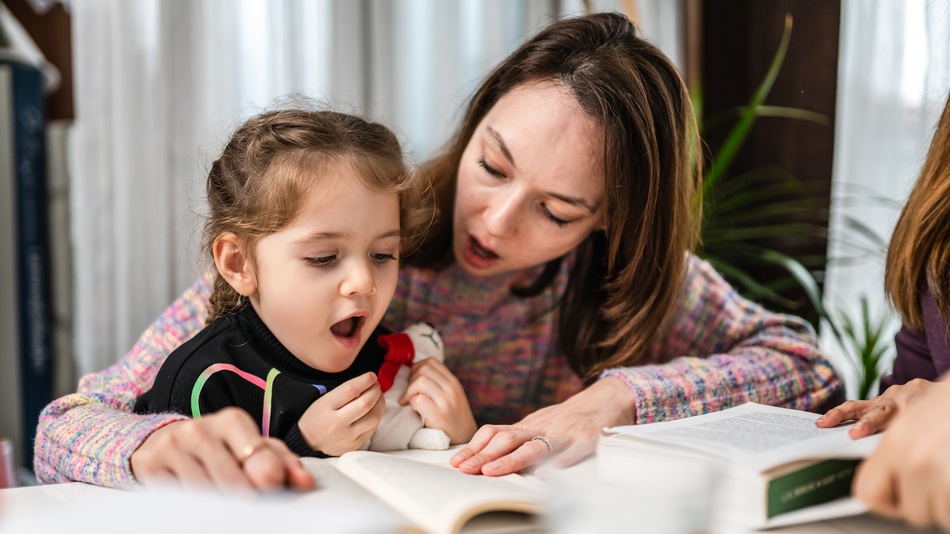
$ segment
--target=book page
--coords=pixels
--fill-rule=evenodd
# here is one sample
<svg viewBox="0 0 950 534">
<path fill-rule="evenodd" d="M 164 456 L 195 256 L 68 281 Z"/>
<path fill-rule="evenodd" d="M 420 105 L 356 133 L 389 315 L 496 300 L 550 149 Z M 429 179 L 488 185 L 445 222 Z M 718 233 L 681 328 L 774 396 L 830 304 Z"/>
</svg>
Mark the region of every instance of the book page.
<svg viewBox="0 0 950 534">
<path fill-rule="evenodd" d="M 502 477 L 489 477 L 464 474 L 446 464 L 425 463 L 387 454 L 363 451 L 358 451 L 345 454 L 337 460 L 336 465 L 341 471 L 412 521 L 419 529 L 436 534 L 459 533 L 464 523 L 482 512 L 521 512 L 506 518 L 503 522 L 517 528 L 532 528 L 527 524 L 537 524 L 532 520 L 526 522 L 525 514 L 538 514 L 543 496 L 541 486 L 515 474 Z"/>
<path fill-rule="evenodd" d="M 853 441 L 847 434 L 848 425 L 824 430 L 815 426 L 813 421 L 820 416 L 812 413 L 752 403 L 748 403 L 738 407 L 680 420 L 636 426 L 615 427 L 607 430 L 618 438 L 616 445 L 625 445 L 625 438 L 633 439 L 626 445 L 635 446 L 636 440 L 647 440 L 655 443 L 672 444 L 703 454 L 741 463 L 755 470 L 763 470 L 792 461 L 823 458 L 862 458 L 872 452 L 880 438 L 874 437 Z"/>
</svg>

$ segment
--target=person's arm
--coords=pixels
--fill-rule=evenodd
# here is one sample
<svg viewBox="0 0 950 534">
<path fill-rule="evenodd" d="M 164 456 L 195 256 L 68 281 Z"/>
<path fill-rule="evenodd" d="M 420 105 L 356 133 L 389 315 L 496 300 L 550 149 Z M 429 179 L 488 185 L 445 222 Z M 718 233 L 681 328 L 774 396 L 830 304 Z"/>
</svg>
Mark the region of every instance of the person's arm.
<svg viewBox="0 0 950 534">
<path fill-rule="evenodd" d="M 693 258 L 685 284 L 684 300 L 662 335 L 656 352 L 660 363 L 609 370 L 602 375 L 620 378 L 635 393 L 637 421 L 643 423 L 675 419 L 716 411 L 749 402 L 813 411 L 821 410 L 826 404 L 840 399 L 843 390 L 835 369 L 821 353 L 813 328 L 801 318 L 772 312 L 740 296 L 707 262 Z"/>
<path fill-rule="evenodd" d="M 132 413 L 136 398 L 150 387 L 165 357 L 201 329 L 210 292 L 210 278 L 206 276 L 192 286 L 154 321 L 127 355 L 114 365 L 101 372 L 84 376 L 81 380 L 77 392 L 55 400 L 41 412 L 34 447 L 34 470 L 39 483 L 78 481 L 112 487 L 128 487 L 134 484 L 130 461 L 133 452 L 155 431 L 170 423 L 188 418 L 178 415 L 136 415 Z"/>
<path fill-rule="evenodd" d="M 820 352 L 813 328 L 801 318 L 773 313 L 741 297 L 705 262 L 693 257 L 684 287 L 684 297 L 658 339 L 655 363 L 607 370 L 594 384 L 563 403 L 539 410 L 512 426 L 488 425 L 478 430 L 468 446 L 459 451 L 450 462 L 464 472 L 501 475 L 535 465 L 553 455 L 559 465 L 570 465 L 593 452 L 602 427 L 675 419 L 728 408 L 750 401 L 813 411 L 838 398 L 842 388 L 834 368 Z M 544 436 L 548 443 L 535 436 Z"/>
</svg>

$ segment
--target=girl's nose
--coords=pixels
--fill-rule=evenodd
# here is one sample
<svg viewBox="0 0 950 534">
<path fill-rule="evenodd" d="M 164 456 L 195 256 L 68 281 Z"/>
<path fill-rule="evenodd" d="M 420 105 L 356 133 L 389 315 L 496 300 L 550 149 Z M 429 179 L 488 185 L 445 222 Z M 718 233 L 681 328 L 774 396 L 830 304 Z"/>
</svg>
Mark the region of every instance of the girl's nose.
<svg viewBox="0 0 950 534">
<path fill-rule="evenodd" d="M 357 261 L 349 266 L 344 276 L 340 291 L 343 296 L 366 296 L 374 294 L 376 291 L 375 279 L 372 267 L 365 261 Z"/>
</svg>

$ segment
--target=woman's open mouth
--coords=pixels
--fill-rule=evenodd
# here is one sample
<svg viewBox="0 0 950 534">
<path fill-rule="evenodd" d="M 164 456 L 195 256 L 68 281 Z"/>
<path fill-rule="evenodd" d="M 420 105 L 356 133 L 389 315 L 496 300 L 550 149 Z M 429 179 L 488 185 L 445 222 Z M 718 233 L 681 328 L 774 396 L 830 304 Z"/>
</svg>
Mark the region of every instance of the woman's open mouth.
<svg viewBox="0 0 950 534">
<path fill-rule="evenodd" d="M 361 316 L 351 316 L 332 325 L 330 331 L 339 342 L 347 347 L 357 347 L 361 339 L 360 333 L 365 322 L 365 317 Z"/>
<path fill-rule="evenodd" d="M 477 269 L 487 269 L 500 259 L 497 253 L 490 249 L 485 247 L 476 239 L 472 236 L 469 237 L 464 250 L 464 255 L 465 261 Z"/>
</svg>

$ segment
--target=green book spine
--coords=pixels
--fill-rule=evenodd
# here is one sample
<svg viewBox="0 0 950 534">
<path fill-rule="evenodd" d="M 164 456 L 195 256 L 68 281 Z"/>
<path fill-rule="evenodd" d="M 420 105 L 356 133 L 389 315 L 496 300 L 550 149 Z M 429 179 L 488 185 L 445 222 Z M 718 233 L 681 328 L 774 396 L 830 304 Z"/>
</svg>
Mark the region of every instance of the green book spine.
<svg viewBox="0 0 950 534">
<path fill-rule="evenodd" d="M 825 460 L 770 480 L 767 492 L 767 517 L 771 518 L 783 513 L 826 502 L 850 495 L 851 483 L 859 460 Z"/>
</svg>

